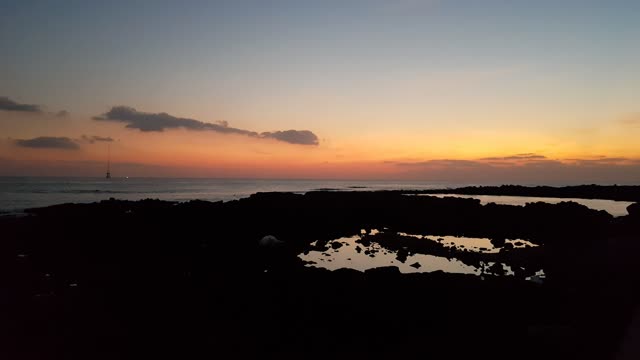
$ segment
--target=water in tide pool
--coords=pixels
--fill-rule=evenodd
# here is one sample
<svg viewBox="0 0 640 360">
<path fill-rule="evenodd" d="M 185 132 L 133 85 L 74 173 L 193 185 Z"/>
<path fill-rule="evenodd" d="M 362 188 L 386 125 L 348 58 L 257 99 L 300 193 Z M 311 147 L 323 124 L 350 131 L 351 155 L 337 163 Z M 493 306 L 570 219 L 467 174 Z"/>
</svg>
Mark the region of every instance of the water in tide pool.
<svg viewBox="0 0 640 360">
<path fill-rule="evenodd" d="M 25 209 L 64 203 L 89 203 L 113 198 L 128 200 L 137 200 L 149 198 L 174 201 L 187 201 L 196 199 L 209 201 L 232 200 L 247 197 L 253 193 L 275 191 L 304 193 L 309 191 L 322 189 L 341 190 L 366 190 L 429 189 L 445 187 L 446 184 L 404 181 L 349 181 L 327 180 L 260 180 L 200 179 L 142 178 L 118 178 L 106 179 L 102 178 L 26 177 L 0 177 L 0 213 L 20 212 Z"/>
<path fill-rule="evenodd" d="M 302 193 L 315 190 L 348 190 L 355 191 L 436 189 L 472 185 L 474 184 L 453 184 L 418 181 L 371 181 L 311 180 L 191 179 L 151 178 L 119 178 L 107 179 L 101 178 L 29 177 L 0 177 L 0 214 L 15 213 L 30 208 L 47 206 L 64 203 L 89 203 L 113 198 L 126 200 L 155 199 L 174 201 L 187 201 L 196 199 L 211 201 L 227 201 L 247 197 L 253 193 L 274 191 Z M 523 205 L 528 202 L 540 201 L 554 203 L 571 200 L 598 210 L 605 210 L 615 216 L 626 215 L 626 207 L 632 203 L 606 200 L 558 199 L 496 196 L 488 197 L 464 196 L 480 198 L 483 203 L 492 202 L 516 205 Z"/>
</svg>

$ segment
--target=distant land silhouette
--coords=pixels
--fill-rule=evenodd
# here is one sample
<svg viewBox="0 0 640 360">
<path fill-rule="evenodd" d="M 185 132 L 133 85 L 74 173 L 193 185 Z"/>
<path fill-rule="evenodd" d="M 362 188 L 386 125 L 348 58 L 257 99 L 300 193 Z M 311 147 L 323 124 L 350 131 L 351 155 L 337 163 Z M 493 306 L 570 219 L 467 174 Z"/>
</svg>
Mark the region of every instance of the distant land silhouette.
<svg viewBox="0 0 640 360">
<path fill-rule="evenodd" d="M 433 194 L 442 193 L 472 195 L 499 195 L 524 196 L 567 198 L 598 199 L 622 201 L 632 201 L 636 202 L 640 201 L 640 186 L 632 185 L 613 185 L 609 186 L 597 185 L 562 186 L 563 187 L 538 186 L 501 185 L 503 186 L 477 186 L 456 188 L 412 191 L 412 193 L 418 193 Z"/>
</svg>

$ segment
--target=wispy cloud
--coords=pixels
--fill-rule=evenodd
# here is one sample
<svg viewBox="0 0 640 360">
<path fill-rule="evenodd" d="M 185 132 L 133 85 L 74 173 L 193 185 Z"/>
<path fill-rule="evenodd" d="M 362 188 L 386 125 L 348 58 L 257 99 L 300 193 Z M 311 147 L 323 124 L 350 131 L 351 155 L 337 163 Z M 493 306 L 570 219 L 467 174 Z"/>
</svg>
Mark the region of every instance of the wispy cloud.
<svg viewBox="0 0 640 360">
<path fill-rule="evenodd" d="M 46 136 L 42 137 L 38 137 L 31 139 L 18 139 L 14 141 L 17 146 L 29 148 L 48 149 L 56 149 L 75 150 L 79 149 L 78 144 L 71 139 L 67 137 L 49 137 Z"/>
<path fill-rule="evenodd" d="M 150 113 L 138 111 L 134 108 L 125 106 L 116 106 L 102 115 L 94 117 L 94 120 L 118 122 L 125 123 L 127 128 L 136 129 L 145 132 L 161 132 L 168 129 L 184 128 L 184 129 L 201 131 L 208 130 L 224 133 L 233 133 L 247 135 L 257 135 L 257 133 L 229 127 L 227 122 L 213 123 L 207 123 L 197 120 L 185 118 L 180 118 L 164 113 Z"/>
<path fill-rule="evenodd" d="M 566 159 L 565 161 L 571 162 L 578 165 L 587 166 L 614 165 L 623 165 L 640 164 L 640 160 L 635 159 L 631 159 L 623 157 L 599 157 L 601 158 L 589 159 Z"/>
<path fill-rule="evenodd" d="M 534 156 L 521 156 L 513 161 L 505 161 L 501 159 L 510 159 L 515 156 L 494 157 L 500 161 L 493 161 L 486 158 L 474 160 L 462 159 L 440 159 L 421 161 L 385 161 L 386 164 L 395 165 L 402 177 L 469 184 L 476 183 L 520 183 L 524 184 L 539 183 L 556 184 L 575 183 L 615 183 L 621 181 L 635 181 L 640 180 L 640 159 L 634 159 L 618 157 L 606 157 L 591 159 L 570 159 L 556 160 Z"/>
<path fill-rule="evenodd" d="M 547 159 L 546 156 L 536 154 L 532 153 L 523 153 L 525 154 L 520 154 L 508 156 L 500 157 L 488 157 L 480 159 L 481 160 L 494 161 L 507 161 L 530 160 L 542 160 Z"/>
<path fill-rule="evenodd" d="M 32 104 L 22 104 L 10 99 L 10 98 L 5 96 L 0 98 L 0 110 L 9 111 L 22 112 L 39 113 L 43 112 L 40 106 Z"/>
<path fill-rule="evenodd" d="M 110 137 L 94 136 L 96 135 L 92 136 L 82 135 L 81 139 L 92 144 L 96 142 L 112 142 L 115 140 L 114 139 Z"/>
<path fill-rule="evenodd" d="M 620 124 L 627 126 L 636 126 L 640 127 L 640 114 L 635 114 L 626 117 L 620 120 Z"/>
<path fill-rule="evenodd" d="M 389 163 L 395 163 L 395 165 L 407 167 L 478 167 L 487 166 L 484 163 L 472 160 L 443 159 L 436 159 L 434 160 L 430 160 L 414 162 L 386 162 Z"/>
<path fill-rule="evenodd" d="M 261 133 L 259 137 L 268 138 L 272 138 L 280 141 L 287 142 L 292 144 L 309 145 L 318 145 L 319 141 L 317 137 L 313 132 L 306 130 L 285 130 L 287 131 L 265 132 Z"/>
<path fill-rule="evenodd" d="M 209 123 L 193 119 L 176 117 L 166 113 L 151 113 L 138 111 L 134 108 L 125 106 L 116 106 L 102 115 L 94 117 L 94 120 L 103 121 L 119 122 L 126 124 L 126 128 L 135 129 L 144 132 L 162 132 L 169 129 L 174 129 L 181 128 L 196 131 L 212 131 L 225 134 L 236 134 L 259 138 L 269 138 L 293 144 L 308 145 L 318 145 L 319 141 L 317 136 L 309 130 L 291 130 L 259 133 L 257 132 L 230 127 L 227 121 L 220 121 L 216 123 Z"/>
</svg>

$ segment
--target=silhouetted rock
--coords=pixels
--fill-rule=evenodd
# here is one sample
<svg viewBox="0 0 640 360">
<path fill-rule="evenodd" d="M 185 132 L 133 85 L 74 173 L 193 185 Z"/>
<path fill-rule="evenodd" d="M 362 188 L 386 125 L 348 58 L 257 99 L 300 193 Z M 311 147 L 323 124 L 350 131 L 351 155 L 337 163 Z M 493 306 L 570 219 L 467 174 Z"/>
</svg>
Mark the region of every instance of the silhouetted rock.
<svg viewBox="0 0 640 360">
<path fill-rule="evenodd" d="M 373 277 L 390 277 L 388 276 L 395 277 L 400 276 L 401 274 L 398 267 L 396 266 L 387 266 L 385 267 L 380 267 L 369 269 L 364 272 L 366 276 Z"/>
<path fill-rule="evenodd" d="M 505 245 L 506 241 L 506 239 L 501 237 L 495 237 L 490 240 L 490 241 L 493 246 L 497 248 L 499 248 Z"/>
<path fill-rule="evenodd" d="M 629 215 L 633 217 L 640 217 L 640 203 L 633 203 L 626 208 Z"/>
<path fill-rule="evenodd" d="M 506 274 L 506 270 L 504 269 L 503 264 L 499 263 L 496 262 L 488 268 L 488 272 L 493 274 L 501 276 Z"/>
<path fill-rule="evenodd" d="M 329 249 L 328 244 L 327 246 L 328 241 L 324 240 L 318 240 L 317 239 L 316 244 L 313 248 L 315 251 L 319 251 L 321 252 L 325 251 Z"/>
<path fill-rule="evenodd" d="M 421 265 L 419 262 L 416 262 L 410 265 L 410 266 L 415 268 L 418 269 L 422 266 Z"/>
<path fill-rule="evenodd" d="M 232 352 L 240 358 L 262 357 L 335 358 L 356 352 L 364 357 L 478 358 L 506 358 L 539 359 L 552 354 L 566 358 L 597 359 L 614 357 L 640 292 L 637 260 L 640 253 L 638 207 L 631 207 L 629 216 L 617 218 L 573 203 L 482 206 L 478 200 L 404 196 L 401 192 L 313 192 L 305 194 L 263 193 L 235 201 L 222 202 L 104 201 L 92 204 L 66 204 L 29 211 L 30 216 L 0 219 L 3 280 L 0 285 L 5 313 L 2 323 L 9 331 L 0 353 L 3 358 L 122 358 L 134 354 L 165 355 L 172 352 L 183 358 L 211 358 Z M 384 233 L 364 236 L 356 251 L 364 244 L 409 257 L 409 253 L 451 257 L 476 268 L 496 262 L 486 273 L 501 276 L 483 276 L 439 272 L 400 274 L 398 267 L 372 269 L 363 273 L 346 269 L 331 271 L 310 266 L 296 256 L 302 252 L 329 248 L 327 242 L 360 234 L 361 229 L 390 229 Z M 454 250 L 432 240 L 397 234 L 401 232 L 434 236 L 458 236 L 528 240 L 540 246 L 493 253 Z M 264 267 L 261 240 L 266 233 L 285 243 Z M 514 270 L 515 276 L 504 276 L 504 263 Z M 339 340 L 316 345 L 328 335 Z M 319 264 L 326 264 L 332 255 L 324 253 Z M 471 300 L 475 308 L 488 311 L 467 311 Z M 498 338 L 501 346 L 485 346 Z M 338 321 L 327 321 L 328 310 Z M 482 331 L 459 331 L 482 326 Z M 535 273 L 544 270 L 545 278 Z"/>
<path fill-rule="evenodd" d="M 396 259 L 402 263 L 406 262 L 408 255 L 409 255 L 407 250 L 402 248 L 398 250 L 396 254 Z"/>
<path fill-rule="evenodd" d="M 363 274 L 363 272 L 353 269 L 345 268 L 341 268 L 333 271 L 333 273 L 342 277 L 350 277 L 361 278 Z"/>
<path fill-rule="evenodd" d="M 544 186 L 536 186 L 532 187 L 513 185 L 504 185 L 500 186 L 475 186 L 450 189 L 417 190 L 411 191 L 405 191 L 405 193 L 440 194 L 483 195 L 498 195 L 517 196 L 540 197 L 563 198 L 600 199 L 623 201 L 640 201 L 640 186 L 619 186 L 585 185 L 558 187 Z"/>
</svg>

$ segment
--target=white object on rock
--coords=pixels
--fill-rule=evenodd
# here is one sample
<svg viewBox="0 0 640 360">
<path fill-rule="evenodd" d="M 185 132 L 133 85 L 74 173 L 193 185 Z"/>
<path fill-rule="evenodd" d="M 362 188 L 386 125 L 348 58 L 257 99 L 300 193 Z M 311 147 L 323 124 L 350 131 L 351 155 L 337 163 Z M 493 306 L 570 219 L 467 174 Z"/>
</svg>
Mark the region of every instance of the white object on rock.
<svg viewBox="0 0 640 360">
<path fill-rule="evenodd" d="M 276 238 L 275 236 L 271 235 L 267 235 L 262 238 L 259 242 L 259 246 L 262 248 L 274 248 L 281 247 L 285 245 L 285 242 Z"/>
<path fill-rule="evenodd" d="M 533 282 L 537 284 L 543 284 L 544 282 L 544 277 L 543 277 L 539 275 L 534 275 L 529 278 L 528 279 L 528 280 Z"/>
</svg>

